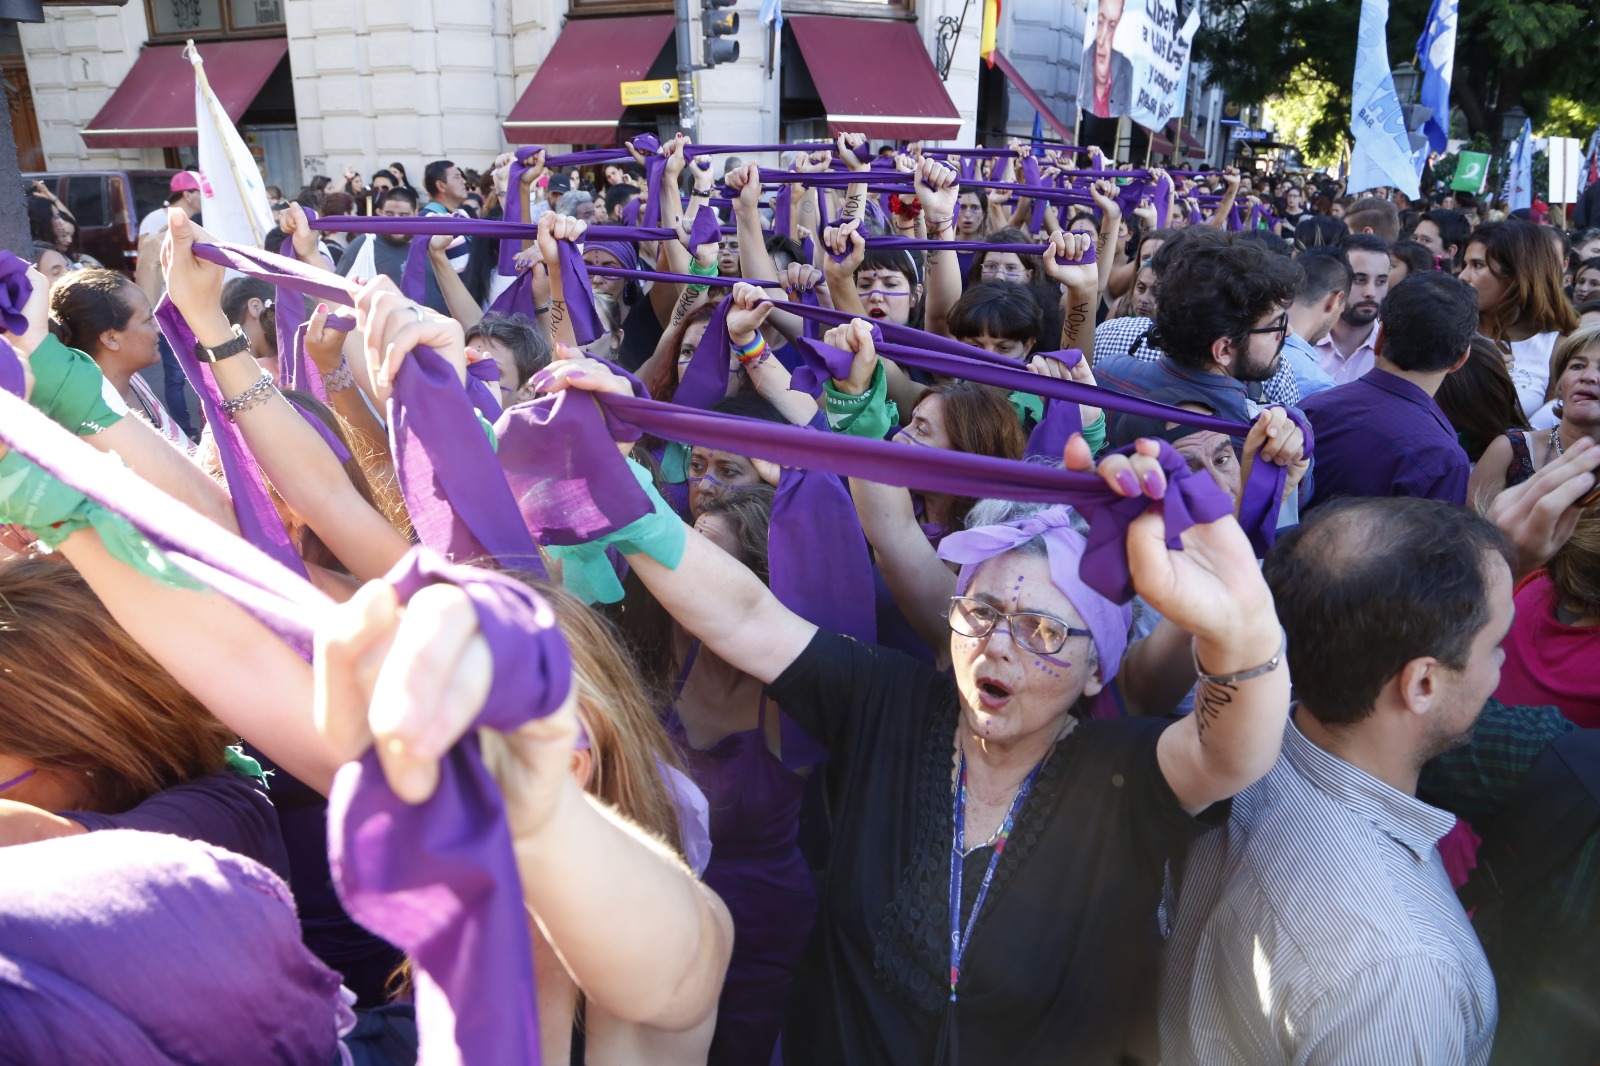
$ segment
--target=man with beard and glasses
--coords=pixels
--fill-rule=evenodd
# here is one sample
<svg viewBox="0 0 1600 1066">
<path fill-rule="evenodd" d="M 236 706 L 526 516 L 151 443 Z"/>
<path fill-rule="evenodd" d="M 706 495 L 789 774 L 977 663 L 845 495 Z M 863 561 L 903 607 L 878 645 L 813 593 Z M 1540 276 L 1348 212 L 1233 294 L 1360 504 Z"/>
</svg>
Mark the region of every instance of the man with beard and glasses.
<svg viewBox="0 0 1600 1066">
<path fill-rule="evenodd" d="M 1241 239 L 1240 235 L 1223 235 L 1185 245 L 1184 254 L 1168 264 L 1158 280 L 1155 333 L 1163 354 L 1153 362 L 1115 353 L 1096 366 L 1096 377 L 1113 389 L 1141 395 L 1172 386 L 1189 385 L 1207 393 L 1218 416 L 1249 423 L 1261 408 L 1251 397 L 1250 384 L 1265 381 L 1278 372 L 1284 340 L 1289 331 L 1288 308 L 1296 295 L 1303 275 L 1299 266 L 1286 257 L 1275 254 L 1260 241 Z"/>
<path fill-rule="evenodd" d="M 1496 988 L 1485 955 L 1448 877 L 1437 847 L 1457 818 L 1416 798 L 1420 769 L 1430 759 L 1466 743 L 1501 674 L 1502 644 L 1511 625 L 1513 546 L 1503 533 L 1474 511 L 1430 499 L 1343 499 L 1318 510 L 1278 540 L 1263 568 L 1279 611 L 1296 698 L 1279 760 L 1264 779 L 1233 798 L 1227 825 L 1196 840 L 1168 907 L 1174 924 L 1166 952 L 1159 1014 L 1164 1061 L 1209 1066 L 1267 1063 L 1445 1063 L 1486 1066 L 1497 1021 Z"/>
<path fill-rule="evenodd" d="M 409 250 L 411 237 L 403 234 L 366 234 L 359 237 L 348 245 L 336 266 L 336 272 L 343 276 L 349 276 L 362 258 L 364 248 L 369 242 L 372 249 L 368 252 L 374 273 L 384 275 L 400 284 L 404 266 Z M 378 200 L 377 215 L 384 217 L 415 217 L 418 212 L 418 195 L 410 187 L 396 186 L 389 189 Z M 372 280 L 372 276 L 364 276 L 364 280 Z"/>
<path fill-rule="evenodd" d="M 1467 361 L 1477 326 L 1478 304 L 1475 290 L 1446 272 L 1433 271 L 1406 278 L 1386 296 L 1382 308 L 1386 324 L 1373 369 L 1358 380 L 1337 386 L 1304 400 L 1302 407 L 1313 428 L 1319 472 L 1310 507 L 1340 496 L 1414 496 L 1465 505 L 1471 465 L 1454 429 L 1433 398 L 1447 375 Z"/>
<path fill-rule="evenodd" d="M 1327 336 L 1314 345 L 1319 354 L 1322 368 L 1338 384 L 1354 381 L 1372 370 L 1380 328 L 1379 309 L 1387 292 L 1390 269 L 1388 245 L 1382 238 L 1370 233 L 1349 234 L 1341 243 L 1354 276 L 1345 308 Z"/>
<path fill-rule="evenodd" d="M 1151 276 L 1151 285 L 1137 314 L 1108 320 L 1096 326 L 1094 353 L 1095 370 L 1114 356 L 1124 356 L 1154 364 L 1164 356 L 1154 325 L 1162 276 L 1169 265 L 1185 258 L 1190 248 L 1203 244 L 1226 243 L 1233 239 L 1228 233 L 1209 227 L 1186 227 L 1171 234 L 1149 258 L 1147 268 Z M 1284 359 L 1280 361 L 1277 371 L 1264 381 L 1248 383 L 1249 399 L 1255 402 L 1297 407 L 1303 394 L 1299 389 L 1297 368 Z M 1124 371 L 1122 377 L 1135 377 L 1133 373 Z M 1295 315 L 1291 307 L 1291 327 Z"/>
</svg>

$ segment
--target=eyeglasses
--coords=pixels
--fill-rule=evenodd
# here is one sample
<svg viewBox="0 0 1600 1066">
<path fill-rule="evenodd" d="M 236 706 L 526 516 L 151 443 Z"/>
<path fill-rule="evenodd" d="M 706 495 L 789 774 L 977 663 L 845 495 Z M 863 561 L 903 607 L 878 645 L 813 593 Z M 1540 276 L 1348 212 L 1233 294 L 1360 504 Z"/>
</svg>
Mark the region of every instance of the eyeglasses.
<svg viewBox="0 0 1600 1066">
<path fill-rule="evenodd" d="M 971 638 L 984 638 L 990 636 L 1002 620 L 1006 621 L 1013 641 L 1025 650 L 1043 655 L 1056 655 L 1072 636 L 1090 637 L 1091 633 L 1087 630 L 1069 626 L 1065 621 L 1050 615 L 1032 612 L 1005 612 L 982 600 L 970 597 L 957 596 L 951 598 L 948 625 L 958 635 Z"/>
<path fill-rule="evenodd" d="M 1275 324 L 1269 326 L 1249 329 L 1245 332 L 1250 335 L 1263 334 L 1286 334 L 1289 328 L 1286 311 Z"/>
<path fill-rule="evenodd" d="M 1002 278 L 1008 280 L 1020 280 L 1026 275 L 1026 269 L 1019 267 L 1013 268 L 994 263 L 986 262 L 980 267 L 980 276 L 987 278 Z"/>
</svg>

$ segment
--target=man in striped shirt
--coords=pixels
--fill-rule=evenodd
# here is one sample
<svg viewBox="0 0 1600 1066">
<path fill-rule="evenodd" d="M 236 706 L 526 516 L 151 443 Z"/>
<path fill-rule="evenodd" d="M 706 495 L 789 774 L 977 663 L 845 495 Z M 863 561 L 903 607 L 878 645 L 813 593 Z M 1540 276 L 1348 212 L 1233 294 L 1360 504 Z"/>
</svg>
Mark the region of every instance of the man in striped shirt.
<svg viewBox="0 0 1600 1066">
<path fill-rule="evenodd" d="M 1228 824 L 1193 845 L 1167 911 L 1174 919 L 1163 979 L 1161 1025 L 1164 1061 L 1187 1064 L 1484 1064 L 1488 1059 L 1497 1017 L 1495 983 L 1474 932 L 1453 891 L 1436 847 L 1456 818 L 1415 798 L 1419 770 L 1429 759 L 1466 741 L 1499 676 L 1502 642 L 1512 618 L 1511 546 L 1493 525 L 1469 510 L 1426 499 L 1335 500 L 1279 541 L 1265 568 L 1282 621 L 1297 698 L 1277 765 L 1259 783 L 1234 798 Z"/>
</svg>

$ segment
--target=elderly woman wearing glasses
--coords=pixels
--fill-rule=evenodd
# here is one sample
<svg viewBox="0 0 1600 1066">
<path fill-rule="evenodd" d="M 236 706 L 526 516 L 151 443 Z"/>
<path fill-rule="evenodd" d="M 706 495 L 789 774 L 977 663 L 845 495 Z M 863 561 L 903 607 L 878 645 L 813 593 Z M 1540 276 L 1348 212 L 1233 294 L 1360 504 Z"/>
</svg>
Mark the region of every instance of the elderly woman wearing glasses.
<svg viewBox="0 0 1600 1066">
<path fill-rule="evenodd" d="M 787 610 L 750 570 L 691 530 L 675 568 L 633 553 L 629 565 L 665 608 L 721 660 L 763 681 L 772 699 L 832 752 L 833 847 L 821 885 L 817 924 L 795 984 L 784 1034 L 784 1060 L 792 1064 L 1081 1063 L 1155 1059 L 1153 997 L 1159 948 L 1158 908 L 1165 864 L 1213 821 L 1211 808 L 1258 779 L 1276 760 L 1289 704 L 1281 635 L 1271 598 L 1243 533 L 1229 515 L 1183 532 L 1181 551 L 1168 550 L 1163 510 L 1154 507 L 1132 523 L 1126 542 L 1133 587 L 1169 621 L 1192 635 L 1201 677 L 1196 713 L 1178 721 L 1148 717 L 1087 721 L 1087 708 L 1108 686 L 1123 660 L 1130 616 L 1079 580 L 1086 540 L 1070 528 L 1064 508 L 946 537 L 939 554 L 962 569 L 948 612 L 950 672 L 824 631 Z M 1151 441 L 1137 455 L 1108 457 L 1099 472 L 1119 495 L 1160 499 L 1169 492 Z M 553 366 L 551 387 L 622 391 L 627 385 L 587 361 Z M 1079 437 L 1065 451 L 1068 467 L 1087 471 L 1093 460 Z M 1215 491 L 1208 480 L 1183 485 L 1186 497 Z"/>
</svg>

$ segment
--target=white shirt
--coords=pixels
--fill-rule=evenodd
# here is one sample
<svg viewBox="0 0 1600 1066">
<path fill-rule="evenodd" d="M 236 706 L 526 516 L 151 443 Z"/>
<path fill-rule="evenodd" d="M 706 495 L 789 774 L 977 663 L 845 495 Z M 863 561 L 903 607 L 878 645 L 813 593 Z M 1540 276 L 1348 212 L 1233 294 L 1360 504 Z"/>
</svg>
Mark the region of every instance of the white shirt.
<svg viewBox="0 0 1600 1066">
<path fill-rule="evenodd" d="M 1560 334 L 1556 330 L 1535 335 L 1525 340 L 1510 342 L 1512 360 L 1508 368 L 1525 416 L 1533 417 L 1544 404 L 1550 373 L 1550 359 Z"/>
</svg>

